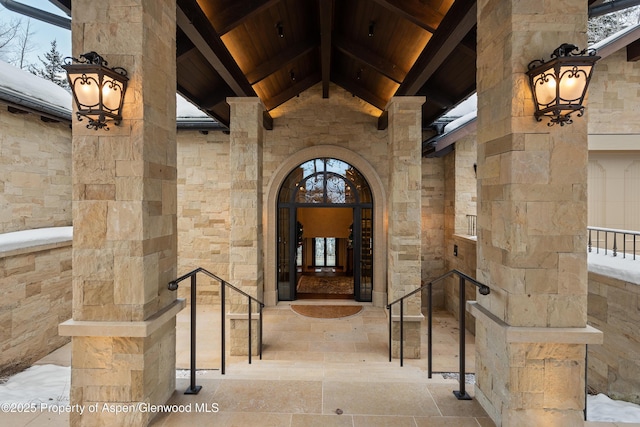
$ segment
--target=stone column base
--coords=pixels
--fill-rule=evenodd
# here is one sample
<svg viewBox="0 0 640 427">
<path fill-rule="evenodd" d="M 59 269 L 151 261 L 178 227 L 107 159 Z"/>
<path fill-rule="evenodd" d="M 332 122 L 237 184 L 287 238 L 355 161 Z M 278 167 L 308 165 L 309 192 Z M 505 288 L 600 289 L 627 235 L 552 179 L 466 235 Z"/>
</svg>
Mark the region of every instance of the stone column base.
<svg viewBox="0 0 640 427">
<path fill-rule="evenodd" d="M 421 335 L 420 331 L 421 327 L 421 323 L 424 318 L 422 314 L 418 315 L 404 315 L 404 321 L 403 332 L 404 338 L 403 357 L 409 359 L 420 359 L 421 355 Z M 392 320 L 392 358 L 400 358 L 400 315 L 393 315 Z"/>
<path fill-rule="evenodd" d="M 229 351 L 231 356 L 248 356 L 249 342 L 249 334 L 248 327 L 249 325 L 248 314 L 244 313 L 230 313 L 226 315 L 230 322 Z M 260 313 L 252 313 L 251 320 L 251 342 L 252 356 L 259 356 L 259 325 Z"/>
<path fill-rule="evenodd" d="M 69 320 L 59 325 L 59 335 L 72 337 L 72 368 L 70 402 L 76 410 L 70 414 L 70 426 L 124 425 L 147 425 L 156 414 L 149 406 L 164 404 L 170 397 L 175 389 L 176 343 L 176 314 L 186 306 L 184 299 L 178 299 L 148 320 L 139 322 L 113 321 L 79 321 Z"/>
<path fill-rule="evenodd" d="M 476 376 L 475 395 L 477 400 L 497 425 L 526 427 L 555 426 L 567 427 L 584 426 L 585 384 L 585 366 L 586 344 L 601 344 L 603 340 L 602 333 L 593 327 L 569 328 L 516 327 L 506 324 L 476 302 L 468 302 L 467 309 L 476 319 Z"/>
</svg>

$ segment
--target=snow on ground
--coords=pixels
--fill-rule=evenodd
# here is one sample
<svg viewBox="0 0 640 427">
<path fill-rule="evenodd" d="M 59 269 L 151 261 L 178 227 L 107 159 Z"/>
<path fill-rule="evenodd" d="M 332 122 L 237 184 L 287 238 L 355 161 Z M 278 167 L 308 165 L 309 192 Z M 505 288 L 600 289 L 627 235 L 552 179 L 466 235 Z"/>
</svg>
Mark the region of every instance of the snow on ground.
<svg viewBox="0 0 640 427">
<path fill-rule="evenodd" d="M 47 244 L 57 243 L 72 240 L 73 226 L 67 226 L 65 227 L 55 227 L 34 229 L 5 233 L 0 234 L 0 253 L 16 249 L 20 249 Z"/>
<path fill-rule="evenodd" d="M 603 394 L 599 394 L 594 396 L 589 395 L 587 399 L 587 415 L 588 421 L 620 422 L 631 423 L 640 423 L 640 405 L 622 401 L 613 400 Z"/>
<path fill-rule="evenodd" d="M 604 249 L 600 249 L 598 254 L 595 247 L 592 252 L 588 253 L 588 270 L 591 272 L 611 277 L 631 283 L 640 285 L 640 256 L 636 256 L 636 260 L 633 260 L 633 254 L 626 254 L 626 258 L 622 258 L 622 253 L 618 253 L 615 258 L 610 249 L 607 255 L 604 254 Z"/>
<path fill-rule="evenodd" d="M 70 368 L 54 365 L 36 365 L 11 377 L 4 384 L 0 384 L 0 404 L 34 404 L 38 406 L 45 405 L 49 407 L 58 406 L 63 407 L 69 405 L 70 377 Z M 588 396 L 587 403 L 588 421 L 595 421 L 631 423 L 640 423 L 640 405 L 626 402 L 613 400 L 602 394 L 595 396 Z"/>
<path fill-rule="evenodd" d="M 0 404 L 35 404 L 39 406 L 42 404 L 50 405 L 65 406 L 69 404 L 70 381 L 70 367 L 66 367 L 54 365 L 35 365 L 11 377 L 4 383 L 0 385 Z"/>
</svg>

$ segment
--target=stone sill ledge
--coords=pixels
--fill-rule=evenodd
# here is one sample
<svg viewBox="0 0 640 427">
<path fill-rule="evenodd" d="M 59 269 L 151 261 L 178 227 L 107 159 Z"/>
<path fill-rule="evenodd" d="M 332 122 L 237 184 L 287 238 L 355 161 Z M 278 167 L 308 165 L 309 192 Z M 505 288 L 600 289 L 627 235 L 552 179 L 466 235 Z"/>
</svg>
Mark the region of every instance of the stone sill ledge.
<svg viewBox="0 0 640 427">
<path fill-rule="evenodd" d="M 453 234 L 453 237 L 471 242 L 475 244 L 477 243 L 477 236 L 466 235 L 462 234 Z"/>
<path fill-rule="evenodd" d="M 160 328 L 170 320 L 176 316 L 186 305 L 186 300 L 183 298 L 178 298 L 169 305 L 145 321 L 78 321 L 71 319 L 64 322 L 58 325 L 58 333 L 62 336 L 130 337 L 147 337 Z"/>
<path fill-rule="evenodd" d="M 0 258 L 4 258 L 53 249 L 63 247 L 71 246 L 73 238 L 73 226 L 66 226 L 64 227 L 52 227 L 19 231 L 0 234 Z"/>
<path fill-rule="evenodd" d="M 547 343 L 570 344 L 603 344 L 603 333 L 597 329 L 591 326 L 571 328 L 521 327 L 510 326 L 491 313 L 475 301 L 469 301 L 467 304 L 467 311 L 471 313 L 475 318 L 486 323 L 492 323 L 496 324 L 503 329 L 506 342 L 511 343 Z"/>
</svg>

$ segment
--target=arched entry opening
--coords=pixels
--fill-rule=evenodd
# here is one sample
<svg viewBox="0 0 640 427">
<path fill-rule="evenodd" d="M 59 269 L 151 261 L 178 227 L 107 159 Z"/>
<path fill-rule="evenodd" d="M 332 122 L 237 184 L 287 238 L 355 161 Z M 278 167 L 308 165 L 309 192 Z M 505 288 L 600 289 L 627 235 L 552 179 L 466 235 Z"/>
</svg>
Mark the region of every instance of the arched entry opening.
<svg viewBox="0 0 640 427">
<path fill-rule="evenodd" d="M 373 291 L 373 201 L 371 189 L 363 175 L 352 165 L 334 158 L 316 158 L 300 164 L 290 172 L 281 185 L 277 200 L 277 300 L 290 301 L 298 298 L 298 291 L 322 294 L 331 293 L 361 301 L 372 301 Z M 316 281 L 316 288 L 304 289 L 303 279 L 317 276 L 341 278 L 339 286 L 336 281 Z"/>
</svg>

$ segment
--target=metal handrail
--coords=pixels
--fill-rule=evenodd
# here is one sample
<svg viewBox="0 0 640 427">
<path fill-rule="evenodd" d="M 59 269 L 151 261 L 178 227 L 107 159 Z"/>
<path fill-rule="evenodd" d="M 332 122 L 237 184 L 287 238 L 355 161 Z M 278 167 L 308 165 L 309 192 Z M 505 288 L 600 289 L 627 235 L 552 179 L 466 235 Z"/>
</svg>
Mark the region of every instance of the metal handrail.
<svg viewBox="0 0 640 427">
<path fill-rule="evenodd" d="M 259 308 L 258 312 L 259 316 L 258 345 L 259 355 L 260 361 L 262 358 L 262 339 L 263 325 L 262 310 L 265 304 L 259 300 L 234 286 L 228 282 L 203 268 L 200 267 L 168 283 L 168 289 L 172 291 L 177 291 L 180 282 L 191 277 L 191 294 L 190 357 L 190 385 L 184 394 L 198 394 L 202 387 L 195 384 L 196 356 L 196 303 L 197 273 L 202 273 L 220 282 L 221 318 L 221 374 L 224 375 L 226 362 L 225 355 L 225 330 L 226 326 L 225 317 L 225 289 L 228 287 L 232 290 L 237 292 L 248 299 L 248 363 L 251 364 L 252 360 L 252 301 L 256 302 Z"/>
<path fill-rule="evenodd" d="M 428 341 L 427 345 L 428 351 L 428 378 L 432 378 L 432 319 L 433 315 L 432 288 L 433 284 L 438 282 L 454 274 L 459 277 L 459 354 L 459 377 L 460 390 L 452 392 L 460 400 L 472 400 L 465 390 L 465 315 L 464 308 L 466 303 L 465 286 L 465 282 L 468 281 L 478 287 L 481 295 L 488 295 L 490 292 L 490 288 L 467 275 L 459 271 L 454 269 L 411 292 L 386 305 L 389 312 L 389 361 L 392 362 L 392 311 L 391 309 L 394 304 L 400 303 L 400 366 L 403 366 L 404 324 L 404 300 L 426 289 L 428 290 Z"/>
<path fill-rule="evenodd" d="M 600 232 L 604 233 L 604 252 L 606 256 L 608 253 L 608 238 L 609 234 L 613 234 L 613 257 L 616 257 L 618 253 L 617 236 L 622 234 L 623 245 L 622 258 L 626 258 L 626 242 L 627 236 L 633 236 L 633 260 L 636 260 L 636 238 L 640 239 L 640 232 L 634 231 L 596 227 L 590 227 L 588 227 L 588 251 L 592 253 L 592 232 L 596 231 L 596 253 L 599 253 L 600 249 L 598 243 L 600 240 Z"/>
</svg>

